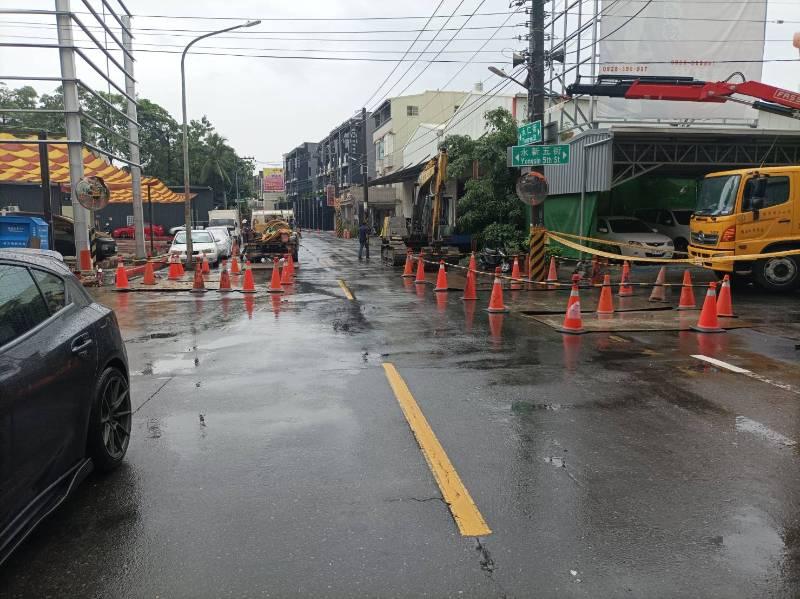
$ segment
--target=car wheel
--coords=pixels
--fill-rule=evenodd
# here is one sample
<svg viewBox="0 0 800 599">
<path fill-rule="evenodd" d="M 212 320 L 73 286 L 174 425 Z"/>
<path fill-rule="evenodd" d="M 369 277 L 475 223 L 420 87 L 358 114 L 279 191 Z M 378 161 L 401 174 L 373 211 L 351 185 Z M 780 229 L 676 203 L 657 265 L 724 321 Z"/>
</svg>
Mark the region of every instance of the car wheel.
<svg viewBox="0 0 800 599">
<path fill-rule="evenodd" d="M 800 262 L 797 256 L 784 256 L 755 261 L 753 268 L 753 276 L 758 285 L 764 289 L 771 292 L 780 292 L 789 291 L 800 287 Z"/>
<path fill-rule="evenodd" d="M 675 251 L 682 253 L 686 253 L 688 249 L 688 243 L 686 239 L 680 238 L 676 238 L 674 241 L 674 245 Z"/>
<path fill-rule="evenodd" d="M 127 450 L 130 437 L 132 417 L 129 384 L 122 372 L 118 368 L 110 367 L 104 370 L 95 385 L 87 439 L 87 450 L 96 468 L 102 472 L 108 472 L 119 466 Z"/>
</svg>

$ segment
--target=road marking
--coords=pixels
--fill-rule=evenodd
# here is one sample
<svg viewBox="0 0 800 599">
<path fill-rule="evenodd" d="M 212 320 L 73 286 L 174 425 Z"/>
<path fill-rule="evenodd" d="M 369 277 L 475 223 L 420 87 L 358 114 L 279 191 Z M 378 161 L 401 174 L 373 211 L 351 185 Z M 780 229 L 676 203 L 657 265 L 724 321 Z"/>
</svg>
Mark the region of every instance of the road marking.
<svg viewBox="0 0 800 599">
<path fill-rule="evenodd" d="M 356 300 L 355 299 L 352 293 L 343 279 L 339 279 L 338 282 L 339 285 L 343 291 L 348 300 L 352 301 Z"/>
<path fill-rule="evenodd" d="M 736 416 L 735 423 L 735 427 L 737 431 L 750 433 L 754 435 L 759 436 L 774 444 L 790 447 L 794 447 L 797 443 L 792 439 L 768 427 L 763 424 L 743 416 Z"/>
<path fill-rule="evenodd" d="M 788 384 L 779 382 L 754 372 L 705 355 L 698 354 L 690 356 L 696 359 L 703 361 L 718 367 L 735 373 L 744 375 L 748 377 L 792 393 L 800 396 L 800 390 Z"/>
<path fill-rule="evenodd" d="M 462 536 L 485 536 L 491 534 L 491 530 L 486 523 L 463 483 L 403 379 L 393 364 L 383 363 L 385 374 L 400 406 L 448 506 Z"/>
</svg>

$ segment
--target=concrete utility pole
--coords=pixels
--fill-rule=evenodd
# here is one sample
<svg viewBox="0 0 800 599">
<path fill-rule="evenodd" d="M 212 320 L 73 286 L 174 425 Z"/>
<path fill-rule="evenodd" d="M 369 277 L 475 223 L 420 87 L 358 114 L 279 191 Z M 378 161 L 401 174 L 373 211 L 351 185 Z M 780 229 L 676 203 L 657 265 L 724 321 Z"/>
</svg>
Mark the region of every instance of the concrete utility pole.
<svg viewBox="0 0 800 599">
<path fill-rule="evenodd" d="M 360 163 L 360 168 L 362 169 L 363 185 L 363 214 L 359 217 L 359 222 L 365 222 L 368 212 L 369 187 L 368 186 L 368 147 L 369 149 L 367 130 L 367 112 L 365 107 L 362 107 L 362 125 L 363 147 L 362 160 Z"/>
<path fill-rule="evenodd" d="M 544 77 L 545 73 L 544 64 L 544 0 L 532 0 L 529 24 L 528 77 L 528 122 L 541 121 L 544 126 Z M 544 226 L 544 205 L 532 206 L 531 217 L 531 224 L 535 226 Z M 545 169 L 541 166 L 531 168 L 536 172 L 543 173 Z M 542 139 L 539 143 L 543 143 L 543 135 Z"/>
<path fill-rule="evenodd" d="M 140 154 L 137 107 L 133 100 L 127 99 L 127 106 L 129 141 L 129 150 L 131 163 L 130 168 L 132 183 L 132 201 L 134 225 L 135 254 L 138 259 L 146 256 L 142 198 L 141 187 L 141 175 L 140 160 Z M 122 33 L 123 46 L 128 52 L 123 52 L 125 72 L 125 86 L 126 92 L 130 98 L 135 98 L 134 64 L 130 54 L 132 54 L 132 39 L 130 33 L 130 17 L 124 14 L 121 18 L 124 25 Z M 152 240 L 152 220 L 150 234 Z"/>
<path fill-rule="evenodd" d="M 64 103 L 66 135 L 68 140 L 82 141 L 81 126 L 79 112 L 80 108 L 77 87 L 77 80 L 74 56 L 74 43 L 69 0 L 55 0 L 59 53 Z M 74 232 L 76 256 L 82 266 L 81 257 L 90 252 L 88 226 L 89 212 L 77 201 L 77 184 L 83 177 L 82 144 L 71 142 L 68 146 L 68 159 L 74 226 Z"/>
</svg>

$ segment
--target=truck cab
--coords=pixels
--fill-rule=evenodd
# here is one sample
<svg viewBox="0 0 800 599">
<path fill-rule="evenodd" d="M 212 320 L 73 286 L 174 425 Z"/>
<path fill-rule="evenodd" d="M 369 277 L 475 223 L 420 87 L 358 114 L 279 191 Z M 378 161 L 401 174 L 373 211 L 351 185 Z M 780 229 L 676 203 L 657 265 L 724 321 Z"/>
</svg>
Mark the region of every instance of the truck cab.
<svg viewBox="0 0 800 599">
<path fill-rule="evenodd" d="M 702 265 L 720 274 L 727 273 L 751 277 L 761 287 L 770 291 L 790 291 L 800 287 L 800 256 L 784 256 L 753 260 L 736 260 L 736 256 L 742 256 L 800 249 L 800 166 L 788 166 L 726 171 L 708 174 L 702 182 L 695 212 L 690 222 L 690 244 L 688 249 L 690 257 L 698 259 Z"/>
</svg>

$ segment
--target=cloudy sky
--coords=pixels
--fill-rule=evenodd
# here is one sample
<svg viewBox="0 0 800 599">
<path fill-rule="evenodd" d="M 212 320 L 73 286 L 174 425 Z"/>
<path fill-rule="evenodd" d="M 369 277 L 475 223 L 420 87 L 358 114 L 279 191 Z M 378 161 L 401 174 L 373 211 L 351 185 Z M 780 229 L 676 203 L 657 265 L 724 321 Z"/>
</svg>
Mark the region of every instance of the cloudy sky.
<svg viewBox="0 0 800 599">
<path fill-rule="evenodd" d="M 262 19 L 261 25 L 201 41 L 187 60 L 187 88 L 190 119 L 206 115 L 240 154 L 253 156 L 261 163 L 280 162 L 282 154 L 304 141 L 316 141 L 364 105 L 371 109 L 385 96 L 440 88 L 467 90 L 480 80 L 489 88 L 500 81 L 486 70 L 489 64 L 510 68 L 510 53 L 525 44 L 513 38 L 524 33 L 525 14 L 511 14 L 508 0 L 408 0 L 383 4 L 365 0 L 299 0 L 294 2 L 243 0 L 194 0 L 190 3 L 173 0 L 125 0 L 134 17 L 137 93 L 166 107 L 177 119 L 180 115 L 180 53 L 184 44 L 200 34 L 251 19 Z M 800 29 L 800 0 L 769 0 L 766 59 L 799 57 L 791 45 L 792 34 Z M 59 75 L 56 50 L 0 48 L 0 74 Z M 54 16 L 4 15 L 0 23 L 0 39 L 7 42 L 55 43 Z M 799 63 L 767 62 L 762 81 L 797 90 L 800 80 Z M 0 6 L 53 10 L 53 0 L 2 0 Z M 72 7 L 102 42 L 104 35 L 81 2 L 72 0 Z M 97 89 L 105 90 L 107 86 L 86 64 L 79 64 L 79 77 Z M 385 85 L 379 88 L 418 34 L 420 38 L 412 50 L 426 54 L 409 53 Z M 106 63 L 100 52 L 87 52 L 105 71 Z M 40 91 L 51 91 L 53 83 L 34 83 Z M 86 35 L 75 33 L 79 45 L 88 46 Z M 103 5 L 97 0 L 90 2 L 99 12 Z M 440 18 L 428 19 L 437 7 Z M 632 5 L 645 0 L 621 0 Z M 219 56 L 223 53 L 252 56 Z M 429 63 L 431 59 L 453 61 Z"/>
</svg>

